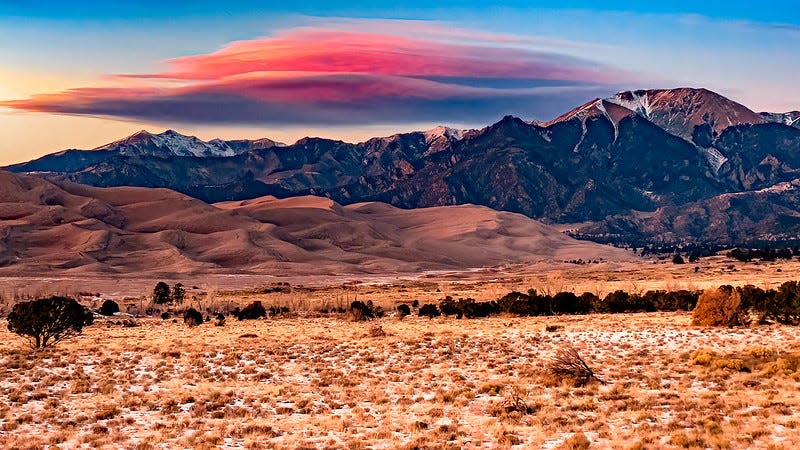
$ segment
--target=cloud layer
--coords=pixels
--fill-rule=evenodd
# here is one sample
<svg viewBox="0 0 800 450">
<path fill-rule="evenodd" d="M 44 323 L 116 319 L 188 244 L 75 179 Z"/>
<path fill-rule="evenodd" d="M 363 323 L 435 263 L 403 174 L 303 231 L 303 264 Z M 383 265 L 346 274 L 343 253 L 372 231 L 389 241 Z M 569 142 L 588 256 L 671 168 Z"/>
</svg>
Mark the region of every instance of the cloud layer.
<svg viewBox="0 0 800 450">
<path fill-rule="evenodd" d="M 167 69 L 160 73 L 114 75 L 109 86 L 71 89 L 60 93 L 38 95 L 28 99 L 0 102 L 0 105 L 21 110 L 188 123 L 334 125 L 443 121 L 464 123 L 489 120 L 505 114 L 549 118 L 591 96 L 604 95 L 631 80 L 631 74 L 557 52 L 541 50 L 534 40 L 448 28 L 429 23 L 404 22 L 387 24 L 385 33 L 375 31 L 379 24 L 369 24 L 361 30 L 312 27 L 289 29 L 271 37 L 233 42 L 212 53 L 182 57 L 166 61 Z"/>
</svg>

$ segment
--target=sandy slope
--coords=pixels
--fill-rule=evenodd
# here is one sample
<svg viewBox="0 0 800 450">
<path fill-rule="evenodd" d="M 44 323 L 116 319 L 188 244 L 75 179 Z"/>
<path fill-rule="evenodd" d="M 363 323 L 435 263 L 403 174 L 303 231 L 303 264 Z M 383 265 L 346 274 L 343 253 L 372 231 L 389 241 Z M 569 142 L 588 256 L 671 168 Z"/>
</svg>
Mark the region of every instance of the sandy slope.
<svg viewBox="0 0 800 450">
<path fill-rule="evenodd" d="M 348 273 L 391 273 L 423 270 L 471 268 L 549 259 L 563 260 L 572 258 L 619 260 L 631 257 L 617 249 L 572 239 L 539 222 L 517 215 L 471 205 L 405 210 L 374 202 L 343 206 L 322 197 L 299 197 L 279 200 L 271 197 L 212 205 L 169 190 L 140 188 L 98 188 L 72 184 L 55 185 L 39 178 L 0 172 L 0 275 L 62 272 L 77 275 L 85 273 L 153 274 L 162 273 L 310 273 L 321 274 Z"/>
</svg>

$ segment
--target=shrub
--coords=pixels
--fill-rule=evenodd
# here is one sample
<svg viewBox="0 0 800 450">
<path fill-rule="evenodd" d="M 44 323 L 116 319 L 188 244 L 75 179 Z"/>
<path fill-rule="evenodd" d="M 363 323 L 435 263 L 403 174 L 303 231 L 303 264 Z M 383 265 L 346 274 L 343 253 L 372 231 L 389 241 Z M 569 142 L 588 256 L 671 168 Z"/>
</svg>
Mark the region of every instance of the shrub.
<svg viewBox="0 0 800 450">
<path fill-rule="evenodd" d="M 499 314 L 500 310 L 498 303 L 493 301 L 491 302 L 477 302 L 473 299 L 470 298 L 460 301 L 460 307 L 462 308 L 464 316 L 468 318 L 489 317 L 489 316 Z"/>
<path fill-rule="evenodd" d="M 788 281 L 779 286 L 775 295 L 775 307 L 770 315 L 775 320 L 783 324 L 798 324 L 800 321 L 800 284 L 796 281 Z"/>
<path fill-rule="evenodd" d="M 644 307 L 649 308 L 654 311 L 690 311 L 695 308 L 699 294 L 698 293 L 685 290 L 673 291 L 668 292 L 661 290 L 651 291 L 646 292 L 642 297 L 642 302 Z"/>
<path fill-rule="evenodd" d="M 679 254 L 675 254 L 673 258 L 672 257 L 672 262 L 675 264 L 684 264 L 685 262 L 683 257 Z"/>
<path fill-rule="evenodd" d="M 440 316 L 441 314 L 436 305 L 432 304 L 425 304 L 420 307 L 418 314 L 421 317 L 427 317 L 431 318 Z"/>
<path fill-rule="evenodd" d="M 602 312 L 617 313 L 628 312 L 631 308 L 631 301 L 630 296 L 626 291 L 618 290 L 607 294 L 600 306 Z"/>
<path fill-rule="evenodd" d="M 588 304 L 589 312 L 597 312 L 602 310 L 602 299 L 595 294 L 590 292 L 585 292 L 578 297 L 582 303 Z"/>
<path fill-rule="evenodd" d="M 457 319 L 461 319 L 463 316 L 463 312 L 458 302 L 456 302 L 452 297 L 448 296 L 443 300 L 439 303 L 439 309 L 443 315 L 448 316 L 455 315 Z"/>
<path fill-rule="evenodd" d="M 580 386 L 584 385 L 593 379 L 602 382 L 599 378 L 596 377 L 593 371 L 581 357 L 575 348 L 570 347 L 561 348 L 551 362 L 549 368 L 549 373 L 553 376 L 560 379 L 571 379 L 576 386 Z"/>
<path fill-rule="evenodd" d="M 170 302 L 172 298 L 171 295 L 169 285 L 162 281 L 158 282 L 154 288 L 153 295 L 153 303 L 158 304 L 166 304 Z"/>
<path fill-rule="evenodd" d="M 171 317 L 169 312 L 163 312 L 160 316 L 162 320 L 167 320 Z"/>
<path fill-rule="evenodd" d="M 690 357 L 692 364 L 697 365 L 706 366 L 710 366 L 711 364 L 717 357 L 716 353 L 712 350 L 707 348 L 699 348 L 690 354 Z"/>
<path fill-rule="evenodd" d="M 100 314 L 104 316 L 112 316 L 120 311 L 119 305 L 114 301 L 109 299 L 104 301 L 99 310 Z"/>
<path fill-rule="evenodd" d="M 497 303 L 500 310 L 502 312 L 520 316 L 527 316 L 534 315 L 535 311 L 530 296 L 521 292 L 513 291 L 499 299 Z"/>
<path fill-rule="evenodd" d="M 222 327 L 225 325 L 226 318 L 224 314 L 220 313 L 217 313 L 216 316 L 215 326 Z"/>
<path fill-rule="evenodd" d="M 71 298 L 54 296 L 49 298 L 40 299 L 16 304 L 7 318 L 8 322 L 8 330 L 27 338 L 34 349 L 45 348 L 61 341 L 80 334 L 83 328 L 93 323 L 93 315 L 90 311 Z"/>
<path fill-rule="evenodd" d="M 189 309 L 185 311 L 183 317 L 184 323 L 190 327 L 195 327 L 201 325 L 203 322 L 203 317 L 200 312 L 193 308 L 189 308 Z"/>
<path fill-rule="evenodd" d="M 722 286 L 717 289 L 708 289 L 703 292 L 698 299 L 698 302 L 693 314 L 693 324 L 704 326 L 730 326 L 746 325 L 749 321 L 746 310 L 742 308 L 741 296 L 738 291 L 729 286 Z"/>
<path fill-rule="evenodd" d="M 375 325 L 369 328 L 369 336 L 372 337 L 382 337 L 386 336 L 386 332 L 384 331 L 380 325 Z"/>
<path fill-rule="evenodd" d="M 558 292 L 552 299 L 552 312 L 559 314 L 588 314 L 591 310 L 591 300 L 582 296 L 580 298 L 571 292 Z"/>
<path fill-rule="evenodd" d="M 367 303 L 358 300 L 351 302 L 350 311 L 351 317 L 356 321 L 366 321 L 381 317 L 384 315 L 383 309 L 379 306 L 375 306 L 371 300 L 366 302 Z"/>
<path fill-rule="evenodd" d="M 263 305 L 261 301 L 254 301 L 248 305 L 244 308 L 235 313 L 238 320 L 255 320 L 261 318 L 266 317 L 267 313 L 266 309 Z"/>
<path fill-rule="evenodd" d="M 578 432 L 563 442 L 558 448 L 566 450 L 586 450 L 590 448 L 591 442 L 586 436 L 583 432 Z"/>
<path fill-rule="evenodd" d="M 411 314 L 411 310 L 409 306 L 406 304 L 401 304 L 396 307 L 396 309 L 401 319 Z"/>
<path fill-rule="evenodd" d="M 514 386 L 511 391 L 509 396 L 503 403 L 503 409 L 506 414 L 512 414 L 516 413 L 521 415 L 532 414 L 536 411 L 533 406 L 527 404 L 518 388 Z"/>
</svg>

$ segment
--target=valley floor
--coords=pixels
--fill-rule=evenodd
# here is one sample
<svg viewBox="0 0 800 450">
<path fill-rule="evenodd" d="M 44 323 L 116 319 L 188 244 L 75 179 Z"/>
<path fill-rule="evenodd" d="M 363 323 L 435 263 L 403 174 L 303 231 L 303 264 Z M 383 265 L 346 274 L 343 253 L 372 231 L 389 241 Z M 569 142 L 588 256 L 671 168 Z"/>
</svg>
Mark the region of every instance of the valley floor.
<svg viewBox="0 0 800 450">
<path fill-rule="evenodd" d="M 21 339 L 0 327 L 0 448 L 90 447 L 128 448 L 566 448 L 618 448 L 800 448 L 800 341 L 796 328 L 780 326 L 728 329 L 693 328 L 688 313 L 646 314 L 464 320 L 449 319 L 385 318 L 373 323 L 351 323 L 343 317 L 299 317 L 238 322 L 232 319 L 222 328 L 208 323 L 192 329 L 170 320 L 142 319 L 131 329 L 101 318 L 79 337 L 50 350 L 32 354 Z M 594 382 L 580 388 L 547 376 L 546 366 L 557 350 L 572 344 L 606 384 Z M 531 410 L 526 414 L 506 410 L 514 391 Z M 380 325 L 386 336 L 372 336 L 373 326 Z"/>
</svg>

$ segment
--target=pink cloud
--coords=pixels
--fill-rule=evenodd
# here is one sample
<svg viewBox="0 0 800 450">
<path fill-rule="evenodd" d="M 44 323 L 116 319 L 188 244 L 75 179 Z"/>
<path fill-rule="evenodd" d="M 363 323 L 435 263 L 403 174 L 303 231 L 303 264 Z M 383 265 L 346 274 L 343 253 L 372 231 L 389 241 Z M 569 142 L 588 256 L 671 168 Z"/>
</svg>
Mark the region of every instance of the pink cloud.
<svg viewBox="0 0 800 450">
<path fill-rule="evenodd" d="M 566 56 L 499 45 L 511 39 L 497 36 L 493 46 L 460 44 L 429 39 L 425 40 L 393 35 L 344 30 L 333 30 L 314 28 L 302 28 L 284 32 L 275 37 L 233 42 L 219 50 L 208 54 L 182 57 L 166 61 L 171 70 L 161 73 L 133 76 L 193 80 L 211 80 L 234 75 L 256 72 L 274 72 L 363 73 L 412 77 L 458 77 L 544 79 L 603 82 L 618 81 L 623 72 L 598 66 Z M 487 38 L 486 33 L 478 35 L 484 42 Z"/>
<path fill-rule="evenodd" d="M 535 116 L 554 108 L 564 108 L 586 96 L 609 92 L 612 86 L 630 78 L 630 74 L 566 55 L 527 48 L 519 45 L 527 39 L 456 29 L 445 29 L 429 24 L 412 24 L 408 33 L 418 32 L 418 36 L 375 32 L 378 24 L 359 21 L 367 31 L 313 27 L 291 29 L 270 37 L 233 42 L 212 53 L 176 58 L 166 61 L 167 70 L 157 73 L 114 76 L 115 86 L 71 89 L 60 93 L 37 95 L 28 99 L 0 102 L 0 106 L 25 110 L 157 120 L 256 123 L 300 123 L 416 121 L 423 117 L 444 121 L 488 118 L 508 113 Z M 549 101 L 549 106 L 535 105 L 537 101 Z"/>
</svg>

